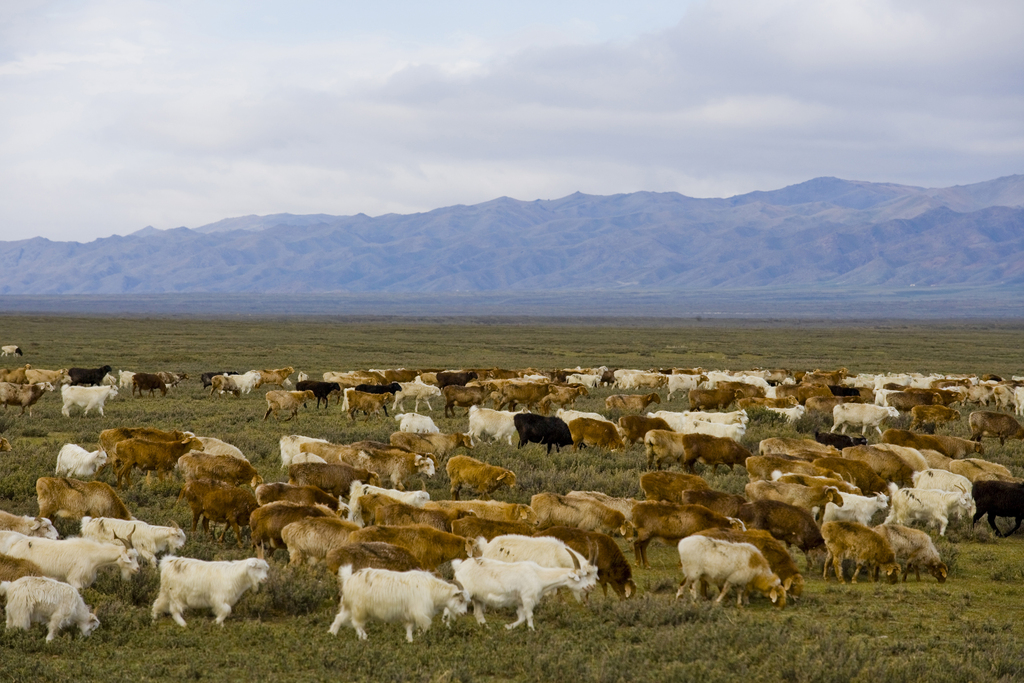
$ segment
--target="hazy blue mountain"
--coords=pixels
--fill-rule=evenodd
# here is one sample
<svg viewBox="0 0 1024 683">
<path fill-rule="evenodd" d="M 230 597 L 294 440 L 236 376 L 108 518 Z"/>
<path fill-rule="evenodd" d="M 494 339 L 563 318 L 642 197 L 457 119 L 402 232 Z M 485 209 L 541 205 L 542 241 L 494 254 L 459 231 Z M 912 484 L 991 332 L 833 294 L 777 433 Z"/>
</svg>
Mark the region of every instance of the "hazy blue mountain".
<svg viewBox="0 0 1024 683">
<path fill-rule="evenodd" d="M 145 230 L 83 244 L 36 239 L 0 243 L 0 294 L 85 294 L 215 292 L 436 292 L 737 289 L 790 287 L 979 286 L 1009 288 L 1024 285 L 1024 175 L 965 186 L 937 189 L 821 178 L 781 189 L 721 199 L 696 199 L 673 193 L 641 192 L 609 196 L 575 194 L 555 200 L 520 201 L 505 197 L 471 206 L 452 206 L 414 215 L 348 216 L 278 214 L 232 218 L 195 229 Z"/>
</svg>

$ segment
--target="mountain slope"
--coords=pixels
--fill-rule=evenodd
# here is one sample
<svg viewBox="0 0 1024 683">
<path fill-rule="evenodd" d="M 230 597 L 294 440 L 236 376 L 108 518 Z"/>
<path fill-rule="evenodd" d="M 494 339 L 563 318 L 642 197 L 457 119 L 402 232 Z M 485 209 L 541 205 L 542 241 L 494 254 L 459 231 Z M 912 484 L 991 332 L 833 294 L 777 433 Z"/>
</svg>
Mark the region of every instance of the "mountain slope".
<svg viewBox="0 0 1024 683">
<path fill-rule="evenodd" d="M 82 244 L 37 239 L 0 243 L 0 294 L 90 294 L 208 292 L 393 292 L 701 289 L 800 286 L 871 287 L 921 285 L 968 285 L 1014 287 L 1024 284 L 1024 176 L 1013 176 L 984 183 L 938 190 L 824 178 L 770 192 L 757 192 L 726 199 L 696 199 L 673 193 L 641 192 L 603 197 L 578 193 L 554 200 L 524 202 L 504 197 L 477 205 L 448 207 L 420 214 L 378 216 L 278 215 L 227 219 L 198 229 L 146 230 Z"/>
</svg>

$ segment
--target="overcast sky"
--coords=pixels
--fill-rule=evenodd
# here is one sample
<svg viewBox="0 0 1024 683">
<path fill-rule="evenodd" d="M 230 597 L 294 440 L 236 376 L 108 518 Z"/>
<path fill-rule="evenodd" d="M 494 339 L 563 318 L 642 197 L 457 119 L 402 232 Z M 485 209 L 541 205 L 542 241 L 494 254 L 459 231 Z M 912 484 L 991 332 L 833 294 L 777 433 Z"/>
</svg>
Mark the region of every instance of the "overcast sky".
<svg viewBox="0 0 1024 683">
<path fill-rule="evenodd" d="M 167 1 L 86 0 L 58 2 L 20 0 L 0 3 L 0 239 L 48 238 L 83 241 L 144 228 L 196 227 L 230 216 L 276 213 L 407 213 L 507 196 L 525 200 L 560 197 L 578 191 L 600 195 L 651 189 L 705 197 L 772 189 L 820 176 L 942 187 L 1024 172 L 1024 3 L 1019 0 L 669 0 L 363 2 Z"/>
</svg>

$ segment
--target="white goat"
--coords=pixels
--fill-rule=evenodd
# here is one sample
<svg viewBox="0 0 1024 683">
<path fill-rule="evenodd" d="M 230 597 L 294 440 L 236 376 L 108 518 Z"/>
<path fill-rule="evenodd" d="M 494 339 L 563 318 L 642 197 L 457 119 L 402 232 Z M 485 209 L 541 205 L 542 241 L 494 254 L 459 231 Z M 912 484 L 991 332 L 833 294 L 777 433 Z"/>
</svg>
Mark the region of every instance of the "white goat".
<svg viewBox="0 0 1024 683">
<path fill-rule="evenodd" d="M 91 452 L 75 444 L 65 444 L 59 452 L 57 460 L 55 472 L 57 476 L 80 478 L 91 477 L 107 462 L 107 454 L 101 449 Z"/>
<path fill-rule="evenodd" d="M 10 582 L 0 582 L 0 596 L 6 596 L 6 629 L 30 630 L 33 623 L 44 623 L 48 624 L 47 642 L 53 641 L 59 631 L 73 625 L 78 626 L 83 638 L 88 636 L 101 624 L 95 614 L 91 612 L 76 589 L 66 583 L 45 577 L 26 576 Z"/>
<path fill-rule="evenodd" d="M 516 607 L 518 620 L 505 626 L 510 630 L 525 622 L 534 631 L 533 610 L 542 597 L 564 587 L 571 588 L 576 584 L 582 592 L 591 590 L 597 581 L 596 571 L 588 572 L 578 565 L 572 569 L 543 567 L 534 562 L 511 562 L 482 558 L 472 558 L 464 562 L 457 559 L 452 561 L 455 579 L 465 590 L 473 605 L 474 616 L 480 625 L 486 624 L 484 613 L 485 607 Z"/>
<path fill-rule="evenodd" d="M 351 565 L 344 565 L 338 571 L 342 595 L 338 613 L 329 630 L 332 635 L 337 635 L 342 625 L 352 624 L 360 641 L 368 638 L 364 625 L 371 619 L 402 623 L 406 629 L 406 640 L 412 643 L 415 626 L 425 633 L 430 627 L 433 615 L 443 608 L 443 621 L 449 625 L 452 618 L 466 613 L 468 599 L 463 589 L 442 580 L 425 571 L 398 572 L 382 569 L 365 568 L 353 573 Z"/>
<path fill-rule="evenodd" d="M 231 613 L 233 607 L 245 592 L 250 589 L 256 591 L 269 576 L 269 564 L 264 560 L 255 558 L 233 561 L 205 561 L 196 559 L 165 556 L 160 562 L 160 590 L 152 609 L 152 617 L 155 621 L 161 614 L 168 613 L 182 628 L 187 625 L 181 614 L 187 608 L 211 608 L 216 617 L 216 623 L 222 626 L 225 620 Z"/>
<path fill-rule="evenodd" d="M 171 526 L 158 526 L 135 520 L 124 520 L 113 518 L 94 518 L 86 516 L 81 519 L 81 533 L 82 537 L 105 543 L 116 543 L 122 539 L 130 539 L 130 546 L 138 552 L 140 558 L 150 564 L 155 564 L 157 553 L 170 553 L 182 547 L 186 541 L 186 534 L 175 524 Z"/>
</svg>

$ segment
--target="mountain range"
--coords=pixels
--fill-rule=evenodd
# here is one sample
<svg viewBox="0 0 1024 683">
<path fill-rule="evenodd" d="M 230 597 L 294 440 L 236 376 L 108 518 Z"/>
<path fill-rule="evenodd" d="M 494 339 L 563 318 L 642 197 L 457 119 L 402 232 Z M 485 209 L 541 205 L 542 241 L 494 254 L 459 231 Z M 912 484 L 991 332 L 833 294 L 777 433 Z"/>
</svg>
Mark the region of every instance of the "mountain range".
<svg viewBox="0 0 1024 683">
<path fill-rule="evenodd" d="M 553 200 L 521 201 L 505 197 L 470 206 L 459 205 L 411 215 L 349 216 L 283 214 L 230 218 L 196 228 L 144 229 L 126 236 L 112 236 L 87 243 L 51 241 L 43 238 L 0 242 L 0 293 L 10 295 L 59 295 L 80 294 L 384 292 L 388 293 L 558 291 L 671 291 L 800 288 L 845 289 L 960 286 L 1024 290 L 1024 174 L 975 184 L 937 189 L 821 177 L 781 189 L 718 199 L 697 199 L 674 193 L 639 192 L 607 196 L 576 194 Z"/>
</svg>

